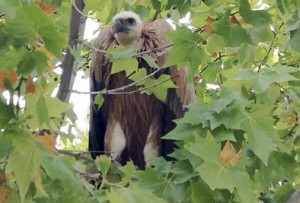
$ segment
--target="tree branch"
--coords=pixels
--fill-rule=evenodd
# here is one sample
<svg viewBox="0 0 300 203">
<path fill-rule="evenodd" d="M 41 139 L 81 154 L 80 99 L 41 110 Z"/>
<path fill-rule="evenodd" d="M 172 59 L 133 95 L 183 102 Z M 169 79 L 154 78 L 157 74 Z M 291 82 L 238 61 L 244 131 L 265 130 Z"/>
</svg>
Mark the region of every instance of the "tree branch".
<svg viewBox="0 0 300 203">
<path fill-rule="evenodd" d="M 67 150 L 63 150 L 57 149 L 57 152 L 60 154 L 67 155 L 73 157 L 77 160 L 83 160 L 89 163 L 94 163 L 94 161 L 93 160 L 88 158 L 83 155 L 85 153 L 81 152 L 74 152 Z"/>
<path fill-rule="evenodd" d="M 96 95 L 100 93 L 104 95 L 104 94 L 109 95 L 115 95 L 128 94 L 132 94 L 136 92 L 148 89 L 156 86 L 162 83 L 169 81 L 171 78 L 169 79 L 156 84 L 135 90 L 127 92 L 119 92 L 121 91 L 133 86 L 134 86 L 143 81 L 144 81 L 149 78 L 153 76 L 159 72 L 159 71 L 163 70 L 163 68 L 159 68 L 150 74 L 132 83 L 128 84 L 128 85 L 113 89 L 109 90 L 104 91 L 106 92 L 98 91 L 90 92 L 86 92 L 74 90 L 69 90 L 73 93 L 82 94 Z"/>
<path fill-rule="evenodd" d="M 92 17 L 82 12 L 83 9 L 78 8 L 75 2 L 75 0 L 72 0 L 72 5 L 78 13 L 86 18 L 89 18 L 96 21 L 99 21 L 99 19 Z"/>
<path fill-rule="evenodd" d="M 62 70 L 61 80 L 57 96 L 60 100 L 67 102 L 68 101 L 70 96 L 70 91 L 68 90 L 72 89 L 75 77 L 74 71 L 75 67 L 75 62 L 74 64 L 75 59 L 73 55 L 71 53 L 70 48 L 72 48 L 76 49 L 79 36 L 79 33 L 81 21 L 81 14 L 77 11 L 79 10 L 83 10 L 84 6 L 84 4 L 83 0 L 72 0 L 73 4 L 71 13 L 70 24 L 69 38 L 68 43 L 69 47 L 67 49 L 66 54 L 63 60 L 62 65 Z"/>
</svg>

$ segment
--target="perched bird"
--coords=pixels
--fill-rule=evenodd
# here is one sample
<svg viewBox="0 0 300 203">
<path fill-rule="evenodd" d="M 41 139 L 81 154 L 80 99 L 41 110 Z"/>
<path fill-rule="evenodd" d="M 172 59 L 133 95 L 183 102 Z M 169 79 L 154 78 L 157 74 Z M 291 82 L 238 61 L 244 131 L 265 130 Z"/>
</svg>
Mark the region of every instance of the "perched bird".
<svg viewBox="0 0 300 203">
<path fill-rule="evenodd" d="M 173 82 L 177 87 L 168 89 L 166 101 L 162 102 L 153 95 L 143 94 L 137 92 L 130 94 L 104 95 L 104 103 L 100 107 L 94 103 L 95 96 L 91 95 L 90 114 L 89 149 L 94 158 L 104 152 L 112 157 L 112 159 L 123 165 L 126 161 L 131 160 L 140 168 L 144 168 L 145 164 L 153 158 L 160 155 L 166 156 L 172 150 L 173 144 L 168 141 L 159 139 L 174 128 L 176 124 L 171 120 L 181 117 L 184 112 L 184 106 L 195 101 L 195 96 L 193 87 L 188 82 L 188 68 L 182 68 L 179 69 L 175 66 L 172 67 L 164 68 L 154 77 L 159 77 L 159 74 L 169 74 Z M 125 11 L 114 16 L 111 26 L 108 26 L 101 30 L 96 40 L 96 48 L 106 50 L 117 45 L 121 45 L 127 48 L 133 48 L 138 52 L 150 50 L 154 50 L 170 43 L 164 36 L 163 32 L 172 30 L 172 27 L 164 20 L 160 19 L 153 22 L 144 24 L 136 13 L 129 11 Z M 133 82 L 126 76 L 125 71 L 111 74 L 112 61 L 111 63 L 102 52 L 94 51 L 91 65 L 90 86 L 91 91 L 109 90 L 128 85 Z M 149 55 L 154 59 L 159 67 L 163 67 L 168 53 L 158 54 L 151 52 Z M 137 57 L 138 65 L 136 68 L 145 68 L 148 74 L 152 73 L 155 69 L 147 64 L 141 57 Z M 137 86 L 132 86 L 123 91 L 128 92 L 137 89 Z"/>
</svg>

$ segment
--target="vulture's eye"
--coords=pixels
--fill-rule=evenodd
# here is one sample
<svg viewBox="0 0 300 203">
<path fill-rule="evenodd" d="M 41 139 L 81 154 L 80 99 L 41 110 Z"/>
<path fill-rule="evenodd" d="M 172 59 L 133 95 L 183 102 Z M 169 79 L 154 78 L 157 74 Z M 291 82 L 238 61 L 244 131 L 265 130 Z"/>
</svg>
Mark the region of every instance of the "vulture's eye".
<svg viewBox="0 0 300 203">
<path fill-rule="evenodd" d="M 130 25 L 131 23 L 131 25 L 135 23 L 135 19 L 133 18 L 128 18 L 127 20 Z"/>
</svg>

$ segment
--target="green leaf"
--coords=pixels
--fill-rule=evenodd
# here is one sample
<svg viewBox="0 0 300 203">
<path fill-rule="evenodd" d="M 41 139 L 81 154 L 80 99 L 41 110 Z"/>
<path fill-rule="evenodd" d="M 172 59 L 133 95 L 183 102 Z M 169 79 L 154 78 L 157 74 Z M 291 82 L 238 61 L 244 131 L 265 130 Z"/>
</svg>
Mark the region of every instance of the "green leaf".
<svg viewBox="0 0 300 203">
<path fill-rule="evenodd" d="M 157 99 L 158 99 L 163 102 L 165 102 L 168 92 L 167 90 L 170 88 L 175 88 L 178 86 L 174 85 L 174 84 L 171 79 L 171 76 L 163 74 L 157 79 L 152 79 L 150 78 L 145 81 L 144 86 L 146 89 L 141 91 L 141 93 L 145 93 L 146 91 L 149 95 L 149 93 L 153 93 Z"/>
<path fill-rule="evenodd" d="M 42 146 L 41 147 L 42 156 L 41 161 L 41 165 L 43 169 L 47 175 L 49 177 L 57 184 L 53 185 L 56 187 L 60 186 L 62 187 L 60 191 L 59 192 L 66 196 L 66 200 L 71 199 L 72 201 L 79 202 L 83 202 L 87 199 L 88 195 L 88 194 L 87 190 L 86 192 L 83 187 L 79 187 L 77 186 L 81 185 L 81 181 L 79 177 L 75 175 L 74 167 L 72 165 L 74 164 L 74 160 L 73 158 L 65 157 L 59 157 L 51 153 Z M 74 199 L 76 200 L 72 200 L 72 198 Z"/>
<path fill-rule="evenodd" d="M 299 79 L 291 75 L 290 73 L 293 73 L 299 71 L 297 68 L 288 67 L 288 66 L 279 65 L 271 68 L 262 69 L 259 73 L 258 71 L 258 73 L 248 69 L 243 69 L 238 71 L 236 79 L 239 80 L 244 80 L 249 82 L 251 87 L 255 92 L 260 93 L 265 92 L 269 86 L 271 84 L 275 82 L 279 83 L 283 82 L 299 80 Z"/>
<path fill-rule="evenodd" d="M 300 52 L 300 43 L 299 45 L 300 37 L 300 32 L 298 29 L 295 33 L 294 31 L 291 39 L 289 43 L 290 45 L 295 51 Z"/>
<path fill-rule="evenodd" d="M 6 50 L 5 51 L 1 53 L 0 58 L 1 69 L 7 70 L 11 70 L 17 67 L 18 63 L 23 59 L 27 52 L 25 48 L 20 48 L 16 49 L 12 49 Z"/>
<path fill-rule="evenodd" d="M 14 38 L 15 44 L 19 45 L 23 45 L 31 43 L 33 43 L 35 38 L 34 37 L 34 31 L 28 24 L 28 22 L 25 16 L 24 15 L 23 10 L 19 9 L 16 15 L 13 19 L 9 19 L 7 22 L 6 27 L 6 32 L 10 34 L 10 37 Z"/>
<path fill-rule="evenodd" d="M 212 25 L 214 32 L 222 36 L 223 37 L 226 44 L 227 45 L 231 47 L 237 47 L 244 43 L 248 43 L 250 44 L 253 42 L 252 41 L 249 34 L 247 33 L 245 29 L 239 26 L 235 25 L 232 24 L 229 19 L 230 14 L 230 10 L 227 10 L 224 15 L 221 19 L 213 23 L 212 24 Z"/>
<path fill-rule="evenodd" d="M 108 192 L 108 196 L 109 200 L 113 203 L 118 203 L 115 201 L 127 202 L 136 203 L 142 203 L 140 202 L 146 203 L 150 203 L 154 202 L 161 203 L 167 203 L 167 201 L 157 196 L 150 191 L 143 188 L 134 186 L 130 186 L 129 188 L 124 188 L 116 189 L 116 191 L 112 193 L 110 192 Z M 121 201 L 121 198 L 115 196 L 119 196 L 122 197 L 123 200 Z"/>
<path fill-rule="evenodd" d="M 31 150 L 25 151 L 21 151 L 17 149 L 12 151 L 9 156 L 7 168 L 8 171 L 15 174 L 15 177 L 19 191 L 20 199 L 21 197 L 21 202 L 24 202 L 26 193 L 27 193 L 29 186 L 37 176 L 39 176 L 40 165 L 41 157 L 39 150 L 32 148 Z"/>
<path fill-rule="evenodd" d="M 3 100 L 2 99 L 1 97 L 0 100 L 0 129 L 1 129 L 5 128 L 11 119 L 15 117 L 13 109 L 14 108 L 10 105 L 5 104 Z"/>
<path fill-rule="evenodd" d="M 243 116 L 242 110 L 247 103 L 233 88 L 223 88 L 221 91 L 220 96 L 217 97 L 208 104 L 196 103 L 188 106 L 189 111 L 187 112 L 182 120 L 182 122 L 194 125 L 202 124 L 204 127 L 208 127 L 212 130 L 223 124 L 228 128 L 234 129 L 238 129 L 240 127 L 240 123 Z"/>
<path fill-rule="evenodd" d="M 72 108 L 72 104 L 64 102 L 59 99 L 55 97 L 48 96 L 44 96 L 44 98 L 45 104 L 47 109 L 51 109 L 49 110 L 48 111 L 48 116 L 51 118 L 59 118 L 63 115 L 62 114 L 66 112 Z"/>
<path fill-rule="evenodd" d="M 187 182 L 194 177 L 198 176 L 198 174 L 193 171 L 193 168 L 189 160 L 185 159 L 185 160 L 178 161 L 172 165 L 170 172 L 175 175 L 174 182 L 176 184 L 181 184 Z"/>
<path fill-rule="evenodd" d="M 245 44 L 241 45 L 239 52 L 239 63 L 242 65 L 249 64 L 253 64 L 255 60 L 255 54 L 256 46 L 254 46 L 250 44 Z"/>
<path fill-rule="evenodd" d="M 225 47 L 226 45 L 223 37 L 217 34 L 213 33 L 209 36 L 208 41 L 208 42 L 206 46 L 207 50 L 211 53 L 215 52 L 219 52 L 225 50 Z"/>
<path fill-rule="evenodd" d="M 4 0 L 0 1 L 0 12 L 3 13 L 4 13 L 10 16 L 11 17 L 13 17 L 15 15 L 16 11 L 16 7 L 20 5 L 20 2 L 17 0 Z"/>
<path fill-rule="evenodd" d="M 19 75 L 24 74 L 24 75 L 29 74 L 35 69 L 36 69 L 38 73 L 42 73 L 42 69 L 43 71 L 47 66 L 47 58 L 44 53 L 43 53 L 39 51 L 35 51 L 33 52 L 26 52 L 28 53 L 24 55 L 22 59 L 19 63 L 17 67 L 17 71 Z"/>
<path fill-rule="evenodd" d="M 17 44 L 27 44 L 32 43 L 36 40 L 40 40 L 40 36 L 41 37 L 47 49 L 51 52 L 58 58 L 60 58 L 62 49 L 65 46 L 66 42 L 65 38 L 57 31 L 52 19 L 46 15 L 46 13 L 39 9 L 36 4 L 30 4 L 18 9 L 16 14 L 14 18 L 8 21 L 7 26 L 7 32 L 11 34 L 15 39 Z"/>
<path fill-rule="evenodd" d="M 102 94 L 100 93 L 96 95 L 94 101 L 95 105 L 96 103 L 100 108 L 104 102 L 104 98 Z"/>
<path fill-rule="evenodd" d="M 11 136 L 7 135 L 4 135 L 0 134 L 0 140 L 1 138 L 0 147 L 0 162 L 6 160 L 7 160 L 8 157 L 11 149 L 12 149 L 11 142 L 12 142 L 11 140 Z"/>
<path fill-rule="evenodd" d="M 146 68 L 141 68 L 137 69 L 132 75 L 130 75 L 129 79 L 135 81 L 135 82 L 142 79 L 143 77 L 144 79 L 147 75 L 147 71 Z M 141 82 L 139 85 L 142 84 L 144 84 L 142 83 L 146 81 Z"/>
<path fill-rule="evenodd" d="M 166 34 L 167 36 L 174 44 L 169 52 L 167 61 L 165 65 L 165 67 L 167 67 L 175 64 L 179 67 L 181 67 L 185 65 L 189 65 L 195 72 L 197 70 L 199 65 L 205 62 L 207 58 L 207 55 L 204 49 L 201 45 L 199 45 L 201 38 L 200 36 L 192 32 L 191 30 L 184 26 L 179 27 L 179 25 L 176 30 L 171 32 L 167 32 Z"/>
<path fill-rule="evenodd" d="M 204 163 L 195 170 L 198 171 L 201 177 L 209 186 L 212 190 L 219 189 L 227 189 L 232 193 L 235 187 L 240 197 L 243 201 L 241 202 L 247 202 L 251 203 L 254 199 L 252 191 L 252 186 L 251 181 L 248 175 L 245 171 L 240 169 L 236 167 L 225 167 L 221 164 L 220 151 L 220 144 L 217 144 L 211 135 L 208 134 L 207 138 L 196 137 L 195 142 L 185 147 L 194 154 L 200 157 L 204 160 Z"/>
<path fill-rule="evenodd" d="M 289 183 L 285 183 L 285 184 L 277 188 L 277 189 L 274 195 L 274 198 L 276 202 L 285 202 L 283 201 L 287 199 L 287 197 L 290 197 L 295 190 Z"/>
<path fill-rule="evenodd" d="M 131 74 L 132 73 L 137 70 L 138 66 L 138 61 L 136 59 L 132 58 L 124 58 L 126 59 L 121 59 L 117 60 L 112 63 L 112 67 L 111 74 L 117 73 L 123 71 L 125 71 L 126 75 L 127 76 Z"/>
<path fill-rule="evenodd" d="M 37 116 L 39 120 L 39 124 L 41 125 L 45 123 L 46 124 L 50 123 L 49 122 L 48 108 L 45 102 L 45 99 L 42 95 L 37 101 L 36 108 Z"/>
<path fill-rule="evenodd" d="M 215 202 L 216 202 L 213 191 L 212 191 L 206 183 L 198 178 L 197 181 L 192 181 L 191 185 L 192 187 L 192 193 L 191 198 L 192 202 L 202 203 Z"/>
<path fill-rule="evenodd" d="M 129 48 L 122 46 L 117 46 L 109 49 L 105 55 L 110 61 L 114 62 L 120 59 L 127 59 L 132 57 L 135 52 L 135 49 L 131 48 Z"/>
<path fill-rule="evenodd" d="M 123 174 L 121 182 L 118 183 L 121 185 L 126 186 L 130 181 L 133 176 L 136 172 L 136 168 L 133 162 L 131 161 L 130 161 L 126 163 L 126 165 L 121 168 L 120 169 L 120 170 Z"/>
<path fill-rule="evenodd" d="M 275 144 L 273 142 L 274 137 L 276 136 L 275 132 L 273 128 L 273 124 L 272 119 L 267 119 L 269 115 L 265 114 L 265 112 L 261 110 L 259 111 L 261 112 L 256 111 L 256 112 L 249 114 L 251 113 L 244 112 L 245 117 L 241 123 L 241 129 L 245 131 L 247 134 L 248 145 L 258 157 L 262 160 L 265 165 L 267 165 L 268 159 L 270 155 L 276 148 Z"/>
<path fill-rule="evenodd" d="M 265 26 L 263 27 L 254 27 L 250 29 L 250 33 L 252 40 L 253 38 L 254 43 L 265 42 L 271 41 L 274 37 L 274 33 L 271 32 L 273 31 L 271 31 L 269 26 Z"/>
<path fill-rule="evenodd" d="M 46 48 L 51 52 L 58 58 L 60 58 L 62 49 L 65 45 L 66 43 L 65 36 L 63 36 L 57 31 L 55 26 L 52 20 L 47 16 L 45 12 L 38 8 L 35 4 L 31 4 L 31 5 L 24 8 L 24 12 L 28 25 L 37 32 L 40 36 L 44 40 Z"/>
<path fill-rule="evenodd" d="M 157 63 L 156 62 L 151 56 L 147 54 L 143 54 L 142 57 L 147 63 L 149 66 L 149 67 L 154 68 L 160 68 L 162 67 L 158 67 Z"/>
<path fill-rule="evenodd" d="M 167 139 L 178 140 L 187 141 L 185 142 L 191 141 L 194 139 L 194 135 L 205 135 L 206 129 L 202 128 L 197 125 L 195 126 L 190 125 L 192 124 L 182 122 L 182 120 L 178 120 L 173 122 L 177 123 L 176 124 L 176 128 L 167 134 L 162 137 L 162 139 Z"/>
<path fill-rule="evenodd" d="M 100 171 L 104 179 L 105 179 L 111 165 L 111 158 L 107 156 L 99 156 L 96 160 L 95 162 L 98 170 Z"/>
<path fill-rule="evenodd" d="M 249 4 L 248 0 L 240 0 L 240 4 L 239 11 L 240 15 L 244 18 L 245 21 L 257 27 L 259 27 L 271 24 L 272 20 L 271 21 L 271 16 L 267 11 L 263 10 L 251 10 L 250 4 Z"/>
</svg>

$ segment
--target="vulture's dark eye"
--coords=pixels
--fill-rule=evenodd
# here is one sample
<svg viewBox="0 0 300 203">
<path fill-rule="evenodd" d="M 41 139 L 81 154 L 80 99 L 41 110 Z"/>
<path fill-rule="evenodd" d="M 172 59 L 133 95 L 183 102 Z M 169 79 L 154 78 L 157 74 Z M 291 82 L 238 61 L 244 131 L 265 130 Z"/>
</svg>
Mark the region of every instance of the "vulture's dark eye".
<svg viewBox="0 0 300 203">
<path fill-rule="evenodd" d="M 128 18 L 127 20 L 129 24 L 134 24 L 135 23 L 135 19 L 133 18 Z"/>
</svg>

